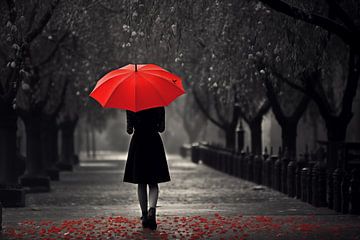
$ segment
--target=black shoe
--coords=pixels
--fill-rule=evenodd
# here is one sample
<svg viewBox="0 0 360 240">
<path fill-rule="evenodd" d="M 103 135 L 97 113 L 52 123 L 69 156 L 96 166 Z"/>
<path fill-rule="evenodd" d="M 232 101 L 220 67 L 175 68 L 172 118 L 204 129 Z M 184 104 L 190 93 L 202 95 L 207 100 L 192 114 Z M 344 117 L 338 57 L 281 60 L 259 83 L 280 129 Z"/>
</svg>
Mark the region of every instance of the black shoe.
<svg viewBox="0 0 360 240">
<path fill-rule="evenodd" d="M 141 217 L 141 221 L 143 229 L 144 228 L 148 228 L 149 226 L 148 222 L 150 222 L 148 220 L 147 213 L 143 213 Z"/>
<path fill-rule="evenodd" d="M 156 209 L 152 207 L 152 208 L 149 209 L 147 217 L 148 221 L 148 225 L 151 230 L 156 230 L 157 226 L 156 219 Z"/>
</svg>

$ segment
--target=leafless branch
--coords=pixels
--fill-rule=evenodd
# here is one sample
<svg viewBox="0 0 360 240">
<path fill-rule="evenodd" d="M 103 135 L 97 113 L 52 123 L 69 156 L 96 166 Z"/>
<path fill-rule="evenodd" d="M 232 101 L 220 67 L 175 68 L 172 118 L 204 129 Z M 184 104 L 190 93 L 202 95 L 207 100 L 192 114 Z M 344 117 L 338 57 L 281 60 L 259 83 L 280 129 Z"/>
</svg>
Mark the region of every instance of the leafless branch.
<svg viewBox="0 0 360 240">
<path fill-rule="evenodd" d="M 38 25 L 29 32 L 28 33 L 25 38 L 25 41 L 29 43 L 39 35 L 43 30 L 51 18 L 56 7 L 59 3 L 60 0 L 53 0 L 49 8 L 45 14 L 43 15 L 38 24 Z"/>
</svg>

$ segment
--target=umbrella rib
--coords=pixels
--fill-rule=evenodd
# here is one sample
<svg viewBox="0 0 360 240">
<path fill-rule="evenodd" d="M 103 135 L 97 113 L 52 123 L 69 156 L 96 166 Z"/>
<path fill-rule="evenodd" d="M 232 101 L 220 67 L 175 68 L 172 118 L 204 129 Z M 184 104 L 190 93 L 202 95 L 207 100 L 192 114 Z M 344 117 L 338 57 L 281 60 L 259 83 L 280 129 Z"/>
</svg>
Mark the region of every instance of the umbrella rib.
<svg viewBox="0 0 360 240">
<path fill-rule="evenodd" d="M 134 74 L 134 80 L 136 81 L 133 81 L 134 87 L 134 104 L 133 102 L 134 106 L 134 108 L 137 112 L 137 103 L 136 105 L 137 101 L 136 99 L 137 85 L 137 78 L 138 74 Z"/>
<path fill-rule="evenodd" d="M 155 89 L 156 92 L 160 99 L 161 98 L 163 101 L 163 103 L 164 101 L 166 105 L 167 103 L 166 99 L 165 101 L 164 99 L 159 91 L 154 85 L 152 82 L 143 77 L 139 74 L 139 78 L 140 77 L 147 82 L 151 84 L 149 85 L 151 85 L 153 89 Z"/>
<path fill-rule="evenodd" d="M 129 74 L 129 72 L 123 72 L 125 73 L 120 73 L 107 79 L 99 84 L 98 87 L 96 84 L 96 88 L 100 87 L 101 86 L 109 81 L 114 78 L 120 76 L 118 75 L 122 75 Z M 105 77 L 107 74 L 104 76 Z"/>
<path fill-rule="evenodd" d="M 108 103 L 112 96 L 114 96 L 113 94 L 121 84 L 122 83 L 130 77 L 131 77 L 132 72 L 131 74 L 130 72 L 129 76 L 127 76 L 120 81 L 116 85 L 111 92 L 110 96 L 109 94 L 110 97 L 109 97 L 104 105 L 106 105 L 106 103 Z"/>
<path fill-rule="evenodd" d="M 183 89 L 180 89 L 182 88 L 172 82 L 167 78 L 163 76 L 156 74 L 151 73 L 147 73 L 143 71 L 142 73 L 145 74 L 152 76 L 160 77 L 160 78 L 164 79 L 169 83 L 177 88 L 183 92 Z"/>
</svg>

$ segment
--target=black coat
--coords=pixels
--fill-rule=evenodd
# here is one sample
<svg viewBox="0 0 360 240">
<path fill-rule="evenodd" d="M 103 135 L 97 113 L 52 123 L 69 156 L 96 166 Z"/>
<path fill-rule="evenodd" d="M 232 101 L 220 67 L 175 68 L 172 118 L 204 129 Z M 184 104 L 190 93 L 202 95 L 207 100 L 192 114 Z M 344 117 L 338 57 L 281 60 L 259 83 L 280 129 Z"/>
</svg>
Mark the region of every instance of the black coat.
<svg viewBox="0 0 360 240">
<path fill-rule="evenodd" d="M 127 110 L 127 131 L 129 134 L 133 134 L 130 143 L 123 181 L 133 183 L 157 183 L 170 181 L 170 177 L 165 153 L 163 144 L 159 132 L 163 132 L 165 129 L 165 110 L 163 106 L 158 108 L 152 108 L 137 112 L 134 112 Z"/>
</svg>

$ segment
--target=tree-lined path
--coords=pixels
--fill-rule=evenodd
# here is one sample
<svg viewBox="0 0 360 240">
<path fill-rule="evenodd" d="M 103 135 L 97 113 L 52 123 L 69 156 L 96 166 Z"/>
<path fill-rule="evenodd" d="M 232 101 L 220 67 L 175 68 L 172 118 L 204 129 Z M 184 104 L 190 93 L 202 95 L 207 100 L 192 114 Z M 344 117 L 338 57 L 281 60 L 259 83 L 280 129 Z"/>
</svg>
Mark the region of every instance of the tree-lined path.
<svg viewBox="0 0 360 240">
<path fill-rule="evenodd" d="M 139 219 L 140 213 L 136 193 L 136 186 L 122 182 L 126 153 L 116 154 L 98 154 L 98 160 L 82 158 L 79 166 L 75 167 L 73 172 L 60 172 L 62 181 L 52 182 L 52 192 L 42 193 L 28 193 L 25 208 L 5 208 L 3 214 L 3 239 L 30 239 L 34 236 L 38 239 L 86 239 L 189 239 L 218 239 L 222 237 L 226 239 L 360 239 L 360 217 L 352 215 L 341 215 L 327 208 L 316 208 L 310 205 L 263 186 L 219 172 L 202 164 L 193 164 L 188 157 L 184 159 L 177 155 L 169 155 L 168 159 L 172 182 L 160 184 L 160 197 L 158 203 L 158 222 L 159 226 L 158 231 L 142 230 Z"/>
</svg>

